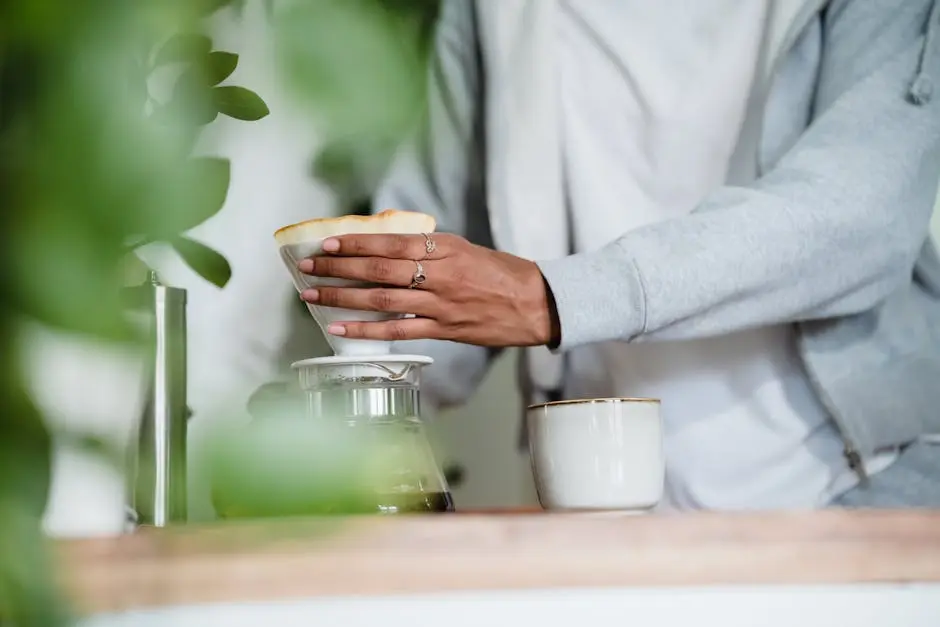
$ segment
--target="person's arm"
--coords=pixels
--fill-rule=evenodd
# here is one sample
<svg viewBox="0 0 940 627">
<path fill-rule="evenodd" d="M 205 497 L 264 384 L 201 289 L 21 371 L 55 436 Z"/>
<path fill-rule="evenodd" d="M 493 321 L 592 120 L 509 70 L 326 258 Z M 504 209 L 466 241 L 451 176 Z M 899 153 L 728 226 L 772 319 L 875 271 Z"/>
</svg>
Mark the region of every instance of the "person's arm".
<svg viewBox="0 0 940 627">
<path fill-rule="evenodd" d="M 940 10 L 930 12 L 935 0 L 874 1 L 868 0 L 835 0 L 824 14 L 824 45 L 813 123 L 786 156 L 750 188 L 725 187 L 710 195 L 693 214 L 631 231 L 602 250 L 538 264 L 555 297 L 561 328 L 561 350 L 588 343 L 616 339 L 630 341 L 697 338 L 778 323 L 846 315 L 868 310 L 911 279 L 912 267 L 928 235 L 940 168 L 940 23 Z M 925 46 L 925 33 L 930 23 L 933 41 Z"/>
<path fill-rule="evenodd" d="M 444 0 L 437 25 L 429 79 L 428 109 L 424 124 L 412 139 L 401 147 L 373 202 L 375 212 L 390 208 L 419 211 L 435 216 L 439 230 L 461 235 L 484 244 L 487 233 L 474 233 L 475 224 L 468 224 L 468 204 L 483 203 L 482 166 L 478 101 L 482 91 L 473 2 L 469 0 Z M 422 389 L 435 405 L 444 406 L 462 404 L 471 396 L 486 373 L 496 352 L 482 347 L 434 340 L 396 342 L 394 352 L 432 356 L 436 363 L 423 374 Z"/>
</svg>

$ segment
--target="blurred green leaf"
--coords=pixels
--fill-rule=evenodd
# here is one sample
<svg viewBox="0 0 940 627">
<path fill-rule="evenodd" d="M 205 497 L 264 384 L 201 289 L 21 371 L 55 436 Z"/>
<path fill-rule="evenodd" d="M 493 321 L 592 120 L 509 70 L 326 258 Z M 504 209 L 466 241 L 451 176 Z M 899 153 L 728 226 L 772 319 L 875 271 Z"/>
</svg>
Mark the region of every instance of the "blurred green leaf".
<svg viewBox="0 0 940 627">
<path fill-rule="evenodd" d="M 213 92 L 215 104 L 220 113 L 236 119 L 248 121 L 257 121 L 267 116 L 270 112 L 264 101 L 254 92 L 243 87 L 232 86 L 214 87 Z"/>
<path fill-rule="evenodd" d="M 232 272 L 222 255 L 182 234 L 211 217 L 224 205 L 230 181 L 230 164 L 222 158 L 187 159 L 201 127 L 223 113 L 241 120 L 259 120 L 270 113 L 260 96 L 242 87 L 215 87 L 230 77 L 239 63 L 234 53 L 214 52 L 211 39 L 201 34 L 203 18 L 226 6 L 242 7 L 244 0 L 0 0 L 0 208 L 0 356 L 14 356 L 18 321 L 31 319 L 98 338 L 125 337 L 120 296 L 128 244 L 166 240 L 194 270 L 221 287 Z M 325 140 L 347 142 L 340 154 L 325 157 L 325 178 L 359 196 L 370 184 L 387 151 L 423 110 L 427 17 L 422 0 L 299 0 L 274 15 L 279 58 L 293 89 L 319 118 Z M 246 433 L 222 460 L 221 492 L 236 507 L 271 515 L 368 511 L 373 507 L 372 480 L 389 474 L 386 462 L 363 468 L 394 447 L 364 450 L 343 431 L 335 433 L 304 421 Z M 51 440 L 38 413 L 17 383 L 19 364 L 11 361 L 0 368 L 0 622 L 11 619 L 21 627 L 59 625 L 65 616 L 39 532 L 39 517 L 48 496 Z M 152 78 L 171 77 L 182 70 L 167 103 Z M 66 441 L 104 451 L 104 443 L 65 433 Z"/>
<path fill-rule="evenodd" d="M 231 75 L 237 67 L 239 58 L 237 54 L 221 51 L 217 51 L 209 54 L 205 63 L 206 67 L 207 83 L 211 87 L 219 84 Z"/>
<path fill-rule="evenodd" d="M 64 627 L 72 623 L 68 608 L 49 574 L 52 570 L 51 558 L 37 519 L 25 512 L 16 501 L 0 500 L 0 555 L 0 624 L 15 627 Z"/>
<path fill-rule="evenodd" d="M 15 370 L 17 350 L 10 346 L 11 352 L 3 356 L 0 383 L 0 387 L 6 411 L 0 421 L 0 502 L 17 502 L 24 512 L 38 521 L 44 510 L 48 496 L 51 473 L 51 438 L 38 410 L 24 389 Z"/>
<path fill-rule="evenodd" d="M 110 239 L 108 233 L 97 228 L 95 223 L 79 214 L 58 209 L 54 211 L 38 211 L 18 216 L 4 252 L 14 259 L 28 259 L 28 267 L 21 267 L 8 287 L 20 310 L 53 327 L 115 339 L 124 339 L 124 322 L 120 315 L 119 295 L 115 287 L 121 283 L 116 264 L 121 255 L 119 243 Z"/>
<path fill-rule="evenodd" d="M 18 333 L 23 321 L 37 322 L 100 339 L 128 339 L 120 298 L 129 243 L 169 240 L 189 264 L 214 283 L 224 285 L 232 271 L 221 255 L 179 234 L 211 217 L 225 204 L 231 165 L 224 159 L 187 159 L 201 126 L 218 117 L 212 87 L 232 74 L 239 60 L 233 53 L 212 53 L 212 40 L 201 34 L 202 18 L 234 0 L 97 0 L 0 0 L 0 399 L 0 623 L 29 627 L 59 626 L 68 618 L 55 586 L 54 567 L 46 554 L 39 522 L 49 494 L 51 439 L 41 416 L 19 382 Z M 86 438 L 80 433 L 55 433 L 56 441 L 108 454 L 107 443 Z M 179 69 L 172 64 L 185 65 L 167 106 L 151 97 L 165 75 L 170 80 Z M 111 451 L 108 458 L 117 463 L 123 461 Z"/>
<path fill-rule="evenodd" d="M 126 252 L 122 266 L 123 268 L 123 279 L 121 285 L 125 287 L 139 285 L 147 279 L 152 269 L 139 258 L 132 249 Z M 134 249 L 149 242 L 142 241 L 134 247 Z"/>
<path fill-rule="evenodd" d="M 174 63 L 183 63 L 196 61 L 209 54 L 212 48 L 212 42 L 210 38 L 201 34 L 184 33 L 173 36 L 164 43 L 155 56 L 153 65 L 157 67 Z"/>
<path fill-rule="evenodd" d="M 211 91 L 211 85 L 202 68 L 198 66 L 194 66 L 182 74 L 176 82 L 172 99 L 166 106 L 163 112 L 172 121 L 185 123 L 184 129 L 189 133 L 194 135 L 196 131 L 192 126 L 203 126 L 214 121 L 219 112 Z"/>
<path fill-rule="evenodd" d="M 341 204 L 348 208 L 368 200 L 386 171 L 397 146 L 396 142 L 387 137 L 366 136 L 328 141 L 310 163 L 310 172 L 313 177 L 326 184 L 337 196 Z"/>
<path fill-rule="evenodd" d="M 51 472 L 51 439 L 38 411 L 24 390 L 15 371 L 16 355 L 9 352 L 3 355 L 0 371 L 3 375 L 0 386 L 5 411 L 0 417 L 0 620 L 9 620 L 11 624 L 41 627 L 58 627 L 67 624 L 67 612 L 47 574 L 50 566 L 40 524 L 48 495 Z"/>
<path fill-rule="evenodd" d="M 232 6 L 239 10 L 241 10 L 244 4 L 245 0 L 196 0 L 199 12 L 202 15 L 207 16 L 212 14 L 223 8 Z"/>
<path fill-rule="evenodd" d="M 275 19 L 276 44 L 279 63 L 288 80 L 288 85 L 315 113 L 328 140 L 340 137 L 375 138 L 400 138 L 409 130 L 423 110 L 426 84 L 426 50 L 421 37 L 422 22 L 409 13 L 403 14 L 393 9 L 396 4 L 367 0 L 297 0 L 276 11 Z"/>
<path fill-rule="evenodd" d="M 224 288 L 230 279 L 232 274 L 230 264 L 221 254 L 199 242 L 183 236 L 178 236 L 169 241 L 172 246 L 188 266 L 203 278 L 220 288 Z"/>
<path fill-rule="evenodd" d="M 216 511 L 225 518 L 252 518 L 348 514 L 371 514 L 376 512 L 374 469 L 362 463 L 375 450 L 342 421 L 309 421 L 301 414 L 266 416 L 243 427 L 235 427 L 216 433 L 210 443 L 207 458 L 212 479 L 213 501 Z"/>
<path fill-rule="evenodd" d="M 146 71 L 140 62 L 136 60 L 131 60 L 128 65 L 127 72 L 127 83 L 128 105 L 139 112 L 143 113 L 150 97 Z"/>
<path fill-rule="evenodd" d="M 214 157 L 195 157 L 181 162 L 173 169 L 167 171 L 163 183 L 161 202 L 153 210 L 160 209 L 162 213 L 140 215 L 138 225 L 140 229 L 135 237 L 130 240 L 136 242 L 165 241 L 202 223 L 213 216 L 225 205 L 230 179 L 230 162 L 226 159 Z"/>
<path fill-rule="evenodd" d="M 216 214 L 223 206 L 227 197 L 230 181 L 230 160 L 213 157 L 197 157 L 190 159 L 183 167 L 183 174 L 179 191 L 180 201 L 185 203 L 181 210 L 175 211 L 173 217 L 166 216 L 159 228 L 149 231 L 156 238 L 161 239 L 166 236 L 184 232 L 204 222 Z"/>
</svg>

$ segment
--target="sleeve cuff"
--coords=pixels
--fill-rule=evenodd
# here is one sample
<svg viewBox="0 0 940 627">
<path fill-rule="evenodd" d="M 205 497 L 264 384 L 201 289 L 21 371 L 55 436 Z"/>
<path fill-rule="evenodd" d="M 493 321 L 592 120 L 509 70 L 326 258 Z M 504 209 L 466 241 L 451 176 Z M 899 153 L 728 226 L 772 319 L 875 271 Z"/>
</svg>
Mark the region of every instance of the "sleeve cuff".
<svg viewBox="0 0 940 627">
<path fill-rule="evenodd" d="M 598 251 L 573 255 L 565 258 L 537 263 L 554 297 L 561 330 L 561 343 L 552 352 L 563 352 L 582 345 L 613 340 L 630 341 L 645 331 L 646 301 L 641 277 L 632 259 L 622 249 L 618 241 Z"/>
</svg>

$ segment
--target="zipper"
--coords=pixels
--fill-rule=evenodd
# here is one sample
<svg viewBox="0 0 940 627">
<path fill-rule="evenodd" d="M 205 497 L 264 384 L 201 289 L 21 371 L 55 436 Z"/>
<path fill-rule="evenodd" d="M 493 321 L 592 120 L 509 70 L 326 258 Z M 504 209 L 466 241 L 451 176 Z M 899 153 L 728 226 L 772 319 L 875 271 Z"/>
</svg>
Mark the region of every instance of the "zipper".
<svg viewBox="0 0 940 627">
<path fill-rule="evenodd" d="M 864 465 L 863 459 L 855 444 L 847 434 L 845 423 L 812 369 L 805 355 L 803 336 L 801 335 L 799 341 L 800 352 L 805 371 L 821 403 L 835 424 L 843 442 L 843 454 L 849 468 L 858 476 L 861 488 L 867 488 L 870 483 L 870 478 Z M 932 94 L 932 84 L 929 76 L 933 66 L 933 55 L 937 54 L 934 49 L 940 47 L 940 39 L 937 35 L 937 30 L 940 26 L 940 0 L 933 0 L 928 19 L 926 39 L 919 64 L 918 73 L 910 89 L 909 96 L 915 104 L 926 104 Z M 775 72 L 778 64 L 782 55 L 775 62 Z M 788 46 L 793 43 L 788 41 Z"/>
<path fill-rule="evenodd" d="M 805 344 L 802 324 L 797 324 L 801 332 L 797 337 L 800 356 L 807 377 L 821 404 L 836 426 L 843 444 L 843 455 L 850 470 L 858 476 L 860 487 L 867 488 L 869 484 L 869 476 L 865 467 L 863 459 L 856 445 L 847 434 L 843 419 L 806 358 Z"/>
<path fill-rule="evenodd" d="M 863 460 L 857 450 L 852 447 L 850 443 L 845 444 L 844 452 L 849 468 L 859 476 L 861 486 L 867 488 L 869 483 L 869 476 L 864 466 Z"/>
</svg>

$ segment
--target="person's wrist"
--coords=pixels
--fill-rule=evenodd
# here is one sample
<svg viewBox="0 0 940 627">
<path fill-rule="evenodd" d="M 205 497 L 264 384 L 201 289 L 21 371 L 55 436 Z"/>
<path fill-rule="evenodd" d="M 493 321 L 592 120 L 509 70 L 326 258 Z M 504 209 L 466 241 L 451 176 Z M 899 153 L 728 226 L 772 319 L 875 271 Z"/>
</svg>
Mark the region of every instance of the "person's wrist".
<svg viewBox="0 0 940 627">
<path fill-rule="evenodd" d="M 545 346 L 553 350 L 561 344 L 560 318 L 552 289 L 536 263 L 527 261 L 522 280 L 522 295 L 518 305 L 518 330 L 519 346 Z"/>
<path fill-rule="evenodd" d="M 560 320 L 557 309 L 557 305 L 551 288 L 544 276 L 540 275 L 544 287 L 548 318 L 548 330 L 546 340 L 543 344 L 551 350 L 557 349 L 561 343 L 561 329 Z"/>
</svg>

